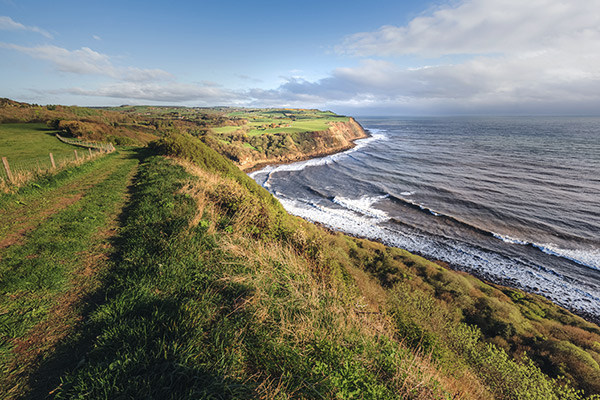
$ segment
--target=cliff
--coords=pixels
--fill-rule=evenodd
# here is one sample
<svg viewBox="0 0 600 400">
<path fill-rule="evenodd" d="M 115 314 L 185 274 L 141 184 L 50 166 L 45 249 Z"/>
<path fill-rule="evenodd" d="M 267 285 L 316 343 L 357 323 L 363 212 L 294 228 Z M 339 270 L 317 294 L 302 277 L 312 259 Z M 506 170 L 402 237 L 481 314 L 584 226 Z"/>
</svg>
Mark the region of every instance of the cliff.
<svg viewBox="0 0 600 400">
<path fill-rule="evenodd" d="M 326 130 L 302 133 L 294 135 L 288 134 L 286 145 L 283 150 L 277 154 L 268 154 L 253 152 L 240 157 L 235 163 L 243 170 L 247 171 L 259 168 L 268 164 L 276 164 L 296 162 L 310 158 L 320 157 L 346 150 L 354 146 L 353 141 L 368 137 L 368 135 L 363 128 L 355 119 L 350 117 L 346 122 L 338 121 L 329 123 L 329 128 Z"/>
</svg>

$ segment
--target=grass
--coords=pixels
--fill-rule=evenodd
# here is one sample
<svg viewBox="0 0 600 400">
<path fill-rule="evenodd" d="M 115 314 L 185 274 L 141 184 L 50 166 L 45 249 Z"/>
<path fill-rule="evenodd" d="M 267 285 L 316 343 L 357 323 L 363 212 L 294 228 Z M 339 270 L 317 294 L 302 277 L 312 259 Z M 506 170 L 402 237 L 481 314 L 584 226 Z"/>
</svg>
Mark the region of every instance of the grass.
<svg viewBox="0 0 600 400">
<path fill-rule="evenodd" d="M 289 119 L 283 120 L 283 124 L 288 126 L 275 128 L 259 129 L 250 129 L 247 134 L 250 136 L 254 136 L 266 134 L 287 133 L 299 133 L 321 131 L 328 130 L 330 122 L 339 121 L 346 122 L 349 118 L 341 117 L 325 117 L 327 118 L 305 119 L 293 120 Z M 265 119 L 258 122 L 250 124 L 255 127 L 258 127 L 264 125 L 268 125 L 271 123 L 282 123 L 282 120 L 272 119 Z"/>
<path fill-rule="evenodd" d="M 1 156 L 7 157 L 9 162 L 15 162 L 28 161 L 32 159 L 49 158 L 48 154 L 51 153 L 56 156 L 68 155 L 73 156 L 73 149 L 81 149 L 61 142 L 54 136 L 55 130 L 49 128 L 44 124 L 32 123 L 30 124 L 0 124 L 0 148 L 3 150 Z"/>
<path fill-rule="evenodd" d="M 255 136 L 268 134 L 287 133 L 303 133 L 308 132 L 323 131 L 329 128 L 329 123 L 337 121 L 342 122 L 348 121 L 347 117 L 318 117 L 314 119 L 305 119 L 293 120 L 282 114 L 281 119 L 277 119 L 269 117 L 251 120 L 246 126 L 230 126 L 214 127 L 210 129 L 216 134 L 225 135 L 239 131 L 243 131 L 249 136 Z M 272 128 L 268 128 L 269 124 L 283 125 L 283 126 Z M 242 116 L 243 114 L 238 113 L 238 116 Z"/>
<path fill-rule="evenodd" d="M 57 131 L 47 128 L 44 124 L 34 123 L 27 124 L 0 124 L 0 142 L 3 146 L 2 150 L 9 163 L 11 174 L 11 180 L 3 167 L 0 167 L 0 192 L 8 193 L 13 192 L 28 182 L 36 180 L 44 180 L 49 175 L 58 173 L 65 168 L 77 166 L 103 155 L 101 151 L 96 149 L 92 150 L 70 145 L 60 141 L 53 135 Z M 53 165 L 48 153 L 53 153 Z"/>
<path fill-rule="evenodd" d="M 0 250 L 0 363 L 3 377 L 0 385 L 3 389 L 3 396 L 14 395 L 22 391 L 27 377 L 33 370 L 39 356 L 50 349 L 51 345 L 64 338 L 77 321 L 77 311 L 72 310 L 89 287 L 95 284 L 95 271 L 102 266 L 97 264 L 106 249 L 98 247 L 105 235 L 101 234 L 120 209 L 127 185 L 136 161 L 127 154 L 109 156 L 95 165 L 105 167 L 94 171 L 102 173 L 88 185 L 84 179 L 78 180 L 81 192 L 75 201 L 65 207 L 45 208 L 47 215 L 31 227 L 30 220 L 18 220 L 12 224 L 12 231 L 18 231 L 21 224 L 27 225 L 21 236 Z M 8 197 L 17 198 L 21 204 L 33 203 L 42 196 L 51 194 L 51 185 L 38 185 L 39 193 L 25 190 L 22 194 Z M 54 178 L 63 184 L 67 181 L 59 177 Z M 95 170 L 91 164 L 88 169 Z M 76 172 L 80 177 L 85 174 Z"/>
<path fill-rule="evenodd" d="M 242 127 L 236 126 L 225 126 L 221 127 L 217 127 L 211 128 L 213 132 L 220 134 L 226 134 L 234 132 L 240 129 Z"/>
<path fill-rule="evenodd" d="M 91 315 L 88 336 L 96 338 L 80 367 L 66 372 L 55 392 L 55 398 L 135 397 L 170 398 L 225 397 L 240 398 L 336 397 L 389 398 L 398 393 L 412 393 L 416 399 L 442 392 L 426 367 L 426 357 L 420 359 L 407 350 L 373 332 L 368 336 L 360 333 L 366 322 L 344 307 L 344 296 L 357 300 L 342 284 L 326 279 L 314 263 L 300 255 L 291 247 L 269 239 L 255 241 L 243 231 L 236 233 L 227 227 L 241 228 L 251 209 L 246 205 L 211 201 L 224 185 L 236 196 L 248 191 L 239 181 L 189 165 L 184 169 L 161 157 L 153 157 L 142 166 L 136 182 L 136 189 L 123 230 L 119 262 L 107 280 L 107 302 Z M 258 208 L 268 212 L 270 206 L 253 197 Z M 272 232 L 253 232 L 256 237 L 272 237 Z M 381 379 L 380 366 L 385 366 L 389 378 Z M 410 379 L 401 379 L 402 373 L 411 373 Z M 238 210 L 230 215 L 231 206 Z"/>
</svg>

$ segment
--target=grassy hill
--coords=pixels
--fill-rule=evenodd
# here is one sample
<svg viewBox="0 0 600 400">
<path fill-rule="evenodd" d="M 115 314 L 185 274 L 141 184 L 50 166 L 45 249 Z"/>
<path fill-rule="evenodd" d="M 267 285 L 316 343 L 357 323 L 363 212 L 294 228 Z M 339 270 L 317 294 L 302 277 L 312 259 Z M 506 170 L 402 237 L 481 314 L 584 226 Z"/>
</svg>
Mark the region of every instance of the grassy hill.
<svg viewBox="0 0 600 400">
<path fill-rule="evenodd" d="M 70 107 L 57 105 L 43 106 L 17 102 L 7 99 L 0 99 L 0 124 L 21 123 L 44 123 L 61 134 L 84 140 L 110 142 L 116 145 L 144 145 L 167 132 L 193 135 L 246 170 L 265 163 L 286 162 L 339 151 L 351 146 L 351 141 L 367 135 L 352 118 L 337 115 L 331 112 L 307 109 L 261 109 L 221 107 L 207 108 L 144 106 L 128 106 L 101 108 Z"/>
<path fill-rule="evenodd" d="M 145 398 L 168 399 L 190 398 L 499 399 L 579 399 L 600 394 L 600 328 L 535 295 L 490 284 L 401 250 L 325 230 L 286 213 L 276 199 L 194 134 L 167 129 L 148 147 L 130 147 L 30 183 L 0 198 L 0 398 Z"/>
</svg>

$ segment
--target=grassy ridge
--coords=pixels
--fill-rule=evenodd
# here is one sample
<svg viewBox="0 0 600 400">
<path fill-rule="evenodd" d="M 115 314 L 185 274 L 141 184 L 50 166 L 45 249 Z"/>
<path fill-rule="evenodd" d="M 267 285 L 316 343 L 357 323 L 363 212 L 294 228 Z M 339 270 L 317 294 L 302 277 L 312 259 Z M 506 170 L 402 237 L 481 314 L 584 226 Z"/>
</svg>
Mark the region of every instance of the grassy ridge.
<svg viewBox="0 0 600 400">
<path fill-rule="evenodd" d="M 246 192 L 238 182 L 197 170 L 202 176 L 195 177 L 162 158 L 151 158 L 142 168 L 136 184 L 137 188 L 123 232 L 121 261 L 109 278 L 109 302 L 92 315 L 91 331 L 97 339 L 83 366 L 65 376 L 57 394 L 57 398 L 113 397 L 118 394 L 126 397 L 181 398 L 210 396 L 244 398 L 265 397 L 334 397 L 336 392 L 349 397 L 389 398 L 398 392 L 441 393 L 435 383 L 420 389 L 421 378 L 428 382 L 433 379 L 427 371 L 418 371 L 427 360 L 418 360 L 411 352 L 376 334 L 361 335 L 363 319 L 345 311 L 345 300 L 359 300 L 344 283 L 349 277 L 334 280 L 313 261 L 297 254 L 293 247 L 283 245 L 278 241 L 249 239 L 248 232 L 232 232 L 243 225 L 231 211 L 232 203 L 210 204 L 203 186 L 213 181 L 215 192 L 224 183 L 237 194 Z M 408 362 L 412 381 L 411 385 L 400 370 L 403 362 Z M 378 361 L 387 366 L 389 378 L 380 380 Z M 255 236 L 269 237 L 273 233 L 253 232 Z M 208 199 L 205 208 L 198 208 L 202 199 Z"/>
<path fill-rule="evenodd" d="M 286 214 L 258 185 L 205 145 L 195 143 L 193 138 L 178 137 L 165 140 L 154 148 L 189 161 L 175 161 L 153 156 L 142 165 L 123 230 L 118 260 L 106 283 L 107 303 L 93 312 L 86 336 L 96 338 L 83 363 L 62 375 L 57 398 L 116 397 L 187 398 L 191 397 L 278 398 L 428 398 L 577 399 L 583 396 L 565 383 L 548 377 L 524 355 L 516 362 L 500 347 L 484 340 L 480 329 L 463 322 L 467 307 L 457 307 L 463 295 L 473 294 L 475 298 L 501 298 L 501 291 L 397 249 L 324 231 Z"/>
</svg>

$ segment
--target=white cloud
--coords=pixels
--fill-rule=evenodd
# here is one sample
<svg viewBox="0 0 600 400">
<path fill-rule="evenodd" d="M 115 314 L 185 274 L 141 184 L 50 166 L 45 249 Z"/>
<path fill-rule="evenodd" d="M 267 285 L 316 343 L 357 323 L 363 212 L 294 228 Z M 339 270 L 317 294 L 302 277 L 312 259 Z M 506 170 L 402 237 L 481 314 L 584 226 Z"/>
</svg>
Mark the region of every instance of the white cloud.
<svg viewBox="0 0 600 400">
<path fill-rule="evenodd" d="M 92 38 L 97 41 L 101 41 L 102 40 L 100 36 L 96 35 L 92 35 Z"/>
<path fill-rule="evenodd" d="M 411 21 L 405 26 L 385 26 L 376 31 L 351 35 L 337 48 L 338 52 L 373 59 L 363 59 L 356 67 L 335 69 L 328 78 L 313 82 L 292 78 L 275 90 L 266 93 L 254 92 L 256 98 L 262 96 L 273 102 L 277 100 L 294 102 L 306 99 L 323 106 L 372 107 L 394 109 L 399 112 L 536 113 L 598 113 L 600 106 L 600 0 L 530 0 L 463 0 L 436 9 Z M 422 66 L 414 68 L 399 67 L 396 60 L 403 55 L 415 55 L 426 60 Z"/>
<path fill-rule="evenodd" d="M 33 26 L 27 26 L 15 21 L 11 18 L 7 16 L 0 16 L 0 30 L 22 30 L 34 32 L 41 34 L 47 38 L 52 39 L 52 35 L 46 31 L 40 28 Z"/>
<path fill-rule="evenodd" d="M 0 42 L 0 47 L 12 49 L 28 55 L 34 58 L 49 61 L 60 71 L 78 74 L 90 74 L 107 76 L 115 79 L 139 82 L 167 79 L 171 79 L 172 75 L 165 71 L 158 69 L 142 69 L 135 67 L 125 67 L 115 66 L 108 55 L 97 52 L 87 47 L 83 47 L 77 50 L 70 50 L 56 46 L 48 45 L 29 47 Z"/>
<path fill-rule="evenodd" d="M 243 97 L 236 93 L 222 88 L 214 84 L 202 84 L 202 85 L 178 83 L 174 82 L 161 84 L 155 83 L 122 82 L 104 86 L 98 89 L 94 89 L 72 88 L 55 92 L 62 93 L 66 92 L 71 94 L 87 96 L 142 100 L 158 102 L 180 103 L 185 102 L 194 102 L 209 105 L 221 104 L 225 103 L 230 104 L 243 102 Z"/>
<path fill-rule="evenodd" d="M 586 38 L 586 44 L 600 38 L 600 0 L 571 0 L 567 1 L 553 0 L 464 0 L 453 6 L 448 5 L 441 7 L 429 15 L 420 16 L 414 19 L 406 26 L 383 26 L 378 31 L 359 33 L 347 37 L 343 43 L 336 49 L 340 52 L 362 56 L 394 56 L 410 54 L 433 57 L 451 54 L 491 54 L 495 53 L 510 54 L 551 49 L 571 43 L 578 38 Z"/>
</svg>

